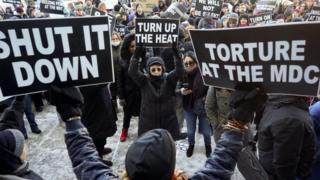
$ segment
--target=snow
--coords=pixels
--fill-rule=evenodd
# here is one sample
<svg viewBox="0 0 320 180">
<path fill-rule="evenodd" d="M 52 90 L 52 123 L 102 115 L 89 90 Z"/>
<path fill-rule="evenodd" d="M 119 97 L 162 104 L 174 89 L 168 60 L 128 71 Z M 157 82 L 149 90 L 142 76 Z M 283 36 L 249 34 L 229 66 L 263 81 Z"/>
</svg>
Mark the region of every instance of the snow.
<svg viewBox="0 0 320 180">
<path fill-rule="evenodd" d="M 39 135 L 31 133 L 27 120 L 26 122 L 25 120 L 29 138 L 27 142 L 29 156 L 30 168 L 40 175 L 46 180 L 72 180 L 76 179 L 72 169 L 71 162 L 68 155 L 64 141 L 64 124 L 59 122 L 54 106 L 46 106 L 43 112 L 36 114 L 36 120 L 43 133 Z M 103 159 L 112 160 L 113 164 L 112 169 L 115 174 L 121 173 L 124 169 L 124 162 L 126 151 L 131 144 L 137 137 L 137 118 L 132 118 L 130 126 L 127 141 L 122 143 L 118 140 L 121 132 L 123 113 L 119 112 L 118 115 L 118 119 L 117 123 L 118 129 L 115 135 L 107 139 L 107 143 L 106 147 L 112 148 L 112 152 L 104 157 Z M 185 153 L 188 146 L 187 140 L 181 140 L 176 142 L 177 152 L 176 168 L 182 169 L 189 175 L 191 175 L 203 166 L 206 159 L 204 143 L 202 136 L 197 133 L 196 138 L 195 150 L 193 155 L 191 158 L 187 158 Z M 232 179 L 235 180 L 242 180 L 244 179 L 237 169 Z M 182 131 L 186 131 L 185 126 Z M 211 142 L 214 142 L 213 138 Z"/>
</svg>

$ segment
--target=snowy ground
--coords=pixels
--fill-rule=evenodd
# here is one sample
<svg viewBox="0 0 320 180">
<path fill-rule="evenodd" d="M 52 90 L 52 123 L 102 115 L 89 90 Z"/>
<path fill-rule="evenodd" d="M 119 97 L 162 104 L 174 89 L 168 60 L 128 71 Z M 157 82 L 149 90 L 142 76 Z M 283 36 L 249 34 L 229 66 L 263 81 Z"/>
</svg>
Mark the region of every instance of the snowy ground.
<svg viewBox="0 0 320 180">
<path fill-rule="evenodd" d="M 54 107 L 50 106 L 46 106 L 43 112 L 36 114 L 36 119 L 39 125 L 39 128 L 44 132 L 40 135 L 32 134 L 26 120 L 26 125 L 29 130 L 29 138 L 27 141 L 29 154 L 30 168 L 42 176 L 46 180 L 71 180 L 76 179 L 71 167 L 71 163 L 68 156 L 64 142 L 64 133 L 65 131 L 57 119 Z M 137 138 L 137 118 L 135 118 L 131 121 L 131 125 L 129 131 L 129 136 L 126 142 L 122 143 L 119 140 L 122 124 L 122 113 L 118 113 L 119 120 L 117 122 L 118 130 L 114 136 L 108 139 L 107 146 L 113 149 L 112 153 L 104 157 L 104 159 L 112 160 L 114 164 L 112 167 L 114 173 L 120 173 L 124 168 L 124 160 L 126 152 L 131 143 Z M 187 158 L 185 154 L 188 144 L 186 140 L 181 140 L 176 143 L 177 151 L 177 158 L 176 167 L 185 170 L 189 176 L 201 167 L 202 167 L 206 159 L 203 139 L 201 135 L 197 134 L 196 141 L 195 152 L 191 158 Z M 237 180 L 242 180 L 244 179 L 240 173 L 236 171 L 232 179 Z"/>
</svg>

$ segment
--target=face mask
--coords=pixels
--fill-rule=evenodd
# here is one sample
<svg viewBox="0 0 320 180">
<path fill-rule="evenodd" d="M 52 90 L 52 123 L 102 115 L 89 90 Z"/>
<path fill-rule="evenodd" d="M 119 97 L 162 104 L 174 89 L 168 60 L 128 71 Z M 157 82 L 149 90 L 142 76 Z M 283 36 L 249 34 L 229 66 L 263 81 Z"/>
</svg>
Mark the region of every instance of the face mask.
<svg viewBox="0 0 320 180">
<path fill-rule="evenodd" d="M 119 41 L 113 41 L 111 42 L 112 46 L 117 47 L 119 46 L 121 42 Z"/>
</svg>

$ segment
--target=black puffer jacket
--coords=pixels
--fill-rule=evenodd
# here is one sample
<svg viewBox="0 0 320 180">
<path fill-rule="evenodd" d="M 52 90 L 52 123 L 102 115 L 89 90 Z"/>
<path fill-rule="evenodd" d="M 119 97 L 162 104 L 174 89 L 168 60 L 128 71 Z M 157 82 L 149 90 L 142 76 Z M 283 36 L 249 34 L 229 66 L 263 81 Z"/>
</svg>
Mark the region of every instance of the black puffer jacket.
<svg viewBox="0 0 320 180">
<path fill-rule="evenodd" d="M 141 109 L 139 122 L 138 133 L 139 136 L 148 131 L 152 129 L 158 128 L 162 128 L 168 130 L 171 134 L 174 139 L 177 139 L 179 135 L 179 130 L 175 107 L 175 89 L 178 79 L 182 76 L 183 72 L 182 64 L 181 60 L 176 60 L 176 68 L 169 73 L 165 74 L 161 77 L 159 85 L 159 89 L 152 84 L 151 79 L 148 74 L 143 74 L 139 69 L 139 64 L 138 59 L 132 58 L 129 69 L 129 73 L 141 89 L 141 93 L 142 97 L 141 101 Z"/>
<path fill-rule="evenodd" d="M 285 96 L 271 96 L 266 106 L 261 121 L 260 121 L 258 133 L 259 137 L 259 141 L 258 145 L 259 149 L 260 162 L 269 175 L 270 180 L 276 179 L 287 180 L 291 180 L 297 177 L 307 177 L 311 172 L 312 163 L 314 159 L 315 151 L 315 136 L 312 124 L 309 118 L 307 105 L 301 98 Z"/>
</svg>

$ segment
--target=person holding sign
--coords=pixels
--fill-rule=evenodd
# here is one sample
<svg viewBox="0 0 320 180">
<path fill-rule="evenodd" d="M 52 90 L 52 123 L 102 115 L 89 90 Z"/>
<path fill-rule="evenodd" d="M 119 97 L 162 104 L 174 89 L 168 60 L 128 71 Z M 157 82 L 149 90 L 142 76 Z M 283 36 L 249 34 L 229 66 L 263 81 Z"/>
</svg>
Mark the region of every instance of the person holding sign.
<svg viewBox="0 0 320 180">
<path fill-rule="evenodd" d="M 143 74 L 139 69 L 139 60 L 142 55 L 143 49 L 139 47 L 132 58 L 129 69 L 129 74 L 133 80 L 137 83 L 141 90 L 141 107 L 138 130 L 138 136 L 140 136 L 144 133 L 148 131 L 153 129 L 160 128 L 168 130 L 172 136 L 175 141 L 180 137 L 178 121 L 176 116 L 175 105 L 175 89 L 178 79 L 182 77 L 183 74 L 182 61 L 179 55 L 176 47 L 174 47 L 175 64 L 175 68 L 167 74 L 165 71 L 165 65 L 163 59 L 159 57 L 152 57 L 148 59 L 146 69 L 148 74 Z"/>
<path fill-rule="evenodd" d="M 201 74 L 197 66 L 195 54 L 191 50 L 185 54 L 184 63 L 185 70 L 187 73 L 187 83 L 184 87 L 180 89 L 181 93 L 183 96 L 183 100 L 184 116 L 186 120 L 187 124 L 187 128 L 188 140 L 189 146 L 186 153 L 187 157 L 191 157 L 193 153 L 195 141 L 195 137 L 196 125 L 197 119 L 199 119 L 199 125 L 202 136 L 203 134 L 205 144 L 206 152 L 206 156 L 209 157 L 212 151 L 211 146 L 211 129 L 208 122 L 206 118 L 206 114 L 204 106 L 205 102 L 204 101 L 207 93 L 208 87 L 204 85 L 201 76 Z"/>
</svg>

